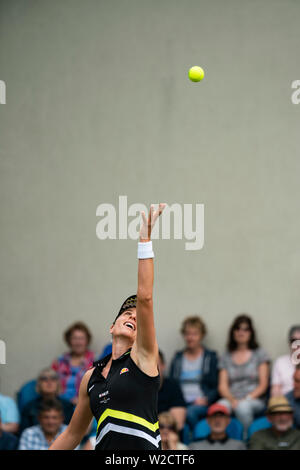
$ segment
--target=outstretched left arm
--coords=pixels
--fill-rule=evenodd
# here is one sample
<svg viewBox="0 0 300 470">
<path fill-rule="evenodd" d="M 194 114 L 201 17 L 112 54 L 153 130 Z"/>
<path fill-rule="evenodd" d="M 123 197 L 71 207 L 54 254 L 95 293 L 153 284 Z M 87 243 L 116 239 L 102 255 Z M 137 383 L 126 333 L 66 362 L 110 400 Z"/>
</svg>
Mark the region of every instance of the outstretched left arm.
<svg viewBox="0 0 300 470">
<path fill-rule="evenodd" d="M 135 356 L 137 363 L 143 372 L 151 376 L 157 376 L 158 348 L 155 331 L 153 307 L 153 283 L 154 275 L 153 256 L 151 244 L 151 231 L 157 219 L 162 212 L 166 205 L 161 203 L 157 212 L 151 205 L 149 216 L 147 221 L 144 211 L 142 214 L 143 220 L 140 235 L 139 250 L 145 253 L 139 256 L 138 271 L 137 308 L 136 306 L 137 318 L 137 334 L 136 341 L 132 349 L 132 355 Z"/>
</svg>

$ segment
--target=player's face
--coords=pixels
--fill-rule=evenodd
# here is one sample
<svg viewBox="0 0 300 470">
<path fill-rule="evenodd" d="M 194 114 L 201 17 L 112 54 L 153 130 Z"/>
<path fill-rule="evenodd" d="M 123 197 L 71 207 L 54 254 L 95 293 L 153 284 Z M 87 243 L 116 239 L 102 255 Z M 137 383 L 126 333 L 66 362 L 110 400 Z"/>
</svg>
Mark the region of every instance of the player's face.
<svg viewBox="0 0 300 470">
<path fill-rule="evenodd" d="M 111 328 L 111 333 L 114 336 L 122 336 L 130 338 L 134 341 L 136 337 L 137 328 L 136 313 L 136 308 L 130 308 L 122 313 Z"/>
</svg>

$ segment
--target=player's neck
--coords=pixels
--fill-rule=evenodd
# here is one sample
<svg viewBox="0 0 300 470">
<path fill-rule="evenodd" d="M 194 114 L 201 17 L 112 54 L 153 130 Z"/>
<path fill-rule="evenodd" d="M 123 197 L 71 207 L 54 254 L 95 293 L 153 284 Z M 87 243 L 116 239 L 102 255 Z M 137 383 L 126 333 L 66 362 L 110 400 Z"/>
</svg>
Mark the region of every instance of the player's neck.
<svg viewBox="0 0 300 470">
<path fill-rule="evenodd" d="M 112 359 L 114 360 L 118 358 L 124 354 L 128 349 L 132 347 L 132 346 L 131 342 L 124 340 L 124 338 L 115 338 L 112 344 Z"/>
</svg>

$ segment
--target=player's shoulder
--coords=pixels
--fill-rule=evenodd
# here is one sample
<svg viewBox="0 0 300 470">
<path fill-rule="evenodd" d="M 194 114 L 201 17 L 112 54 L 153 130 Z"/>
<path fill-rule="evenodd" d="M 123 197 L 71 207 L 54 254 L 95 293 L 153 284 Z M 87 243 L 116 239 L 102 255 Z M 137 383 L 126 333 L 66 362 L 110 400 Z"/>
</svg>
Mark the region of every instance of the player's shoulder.
<svg viewBox="0 0 300 470">
<path fill-rule="evenodd" d="M 95 369 L 95 367 L 94 366 L 87 370 L 83 376 L 81 383 L 82 386 L 85 387 L 87 386 L 91 377 L 92 376 Z"/>
</svg>

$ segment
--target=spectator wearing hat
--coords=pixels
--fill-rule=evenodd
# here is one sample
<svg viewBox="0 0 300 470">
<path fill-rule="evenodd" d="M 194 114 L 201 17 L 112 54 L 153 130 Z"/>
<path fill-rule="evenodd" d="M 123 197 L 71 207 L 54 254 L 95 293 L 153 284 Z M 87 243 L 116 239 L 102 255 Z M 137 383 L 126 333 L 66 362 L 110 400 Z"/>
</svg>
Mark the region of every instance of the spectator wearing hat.
<svg viewBox="0 0 300 470">
<path fill-rule="evenodd" d="M 293 375 L 295 371 L 295 361 L 292 360 L 292 356 L 296 353 L 296 349 L 299 348 L 300 344 L 300 325 L 295 325 L 290 328 L 288 335 L 288 340 L 290 349 L 290 353 L 279 357 L 275 360 L 272 371 L 271 384 L 271 396 L 280 396 L 285 395 L 289 392 L 293 390 Z M 297 340 L 299 344 L 297 345 Z"/>
<path fill-rule="evenodd" d="M 74 405 L 68 401 L 58 396 L 60 387 L 58 374 L 51 368 L 46 368 L 40 372 L 37 381 L 36 390 L 39 395 L 40 396 L 26 404 L 22 411 L 20 429 L 21 433 L 26 428 L 39 424 L 38 419 L 38 414 L 41 403 L 47 400 L 56 398 L 61 404 L 63 409 L 64 423 L 68 424 L 70 421 L 74 411 Z"/>
<path fill-rule="evenodd" d="M 178 381 L 180 385 L 187 408 L 186 420 L 192 431 L 199 420 L 205 416 L 207 411 L 208 406 L 216 401 L 218 397 L 218 361 L 216 352 L 208 349 L 201 343 L 207 331 L 206 326 L 201 318 L 197 316 L 193 316 L 185 319 L 182 324 L 181 331 L 185 343 L 185 347 L 182 351 L 178 351 L 175 355 L 171 363 L 170 372 L 170 377 Z"/>
<path fill-rule="evenodd" d="M 300 365 L 299 363 L 296 367 L 295 371 L 293 376 L 294 384 L 293 390 L 286 394 L 286 398 L 287 398 L 290 404 L 293 409 L 294 415 L 294 424 L 296 428 L 300 429 Z"/>
<path fill-rule="evenodd" d="M 179 435 L 177 427 L 176 421 L 172 414 L 168 412 L 164 412 L 158 415 L 159 427 L 161 439 L 162 450 L 186 450 L 189 448 L 180 441 Z"/>
<path fill-rule="evenodd" d="M 257 431 L 251 436 L 249 446 L 250 450 L 300 450 L 300 431 L 293 428 L 293 410 L 285 396 L 276 396 L 270 398 L 267 409 L 267 417 L 272 425 L 270 428 Z"/>
<path fill-rule="evenodd" d="M 230 329 L 227 347 L 227 352 L 221 357 L 219 365 L 220 370 L 219 383 L 219 392 L 222 398 L 220 402 L 236 415 L 237 419 L 243 424 L 244 432 L 244 437 L 246 438 L 249 427 L 253 420 L 255 415 L 264 411 L 265 407 L 266 395 L 269 383 L 269 365 L 270 359 L 267 353 L 261 348 L 260 348 L 256 339 L 256 333 L 251 318 L 245 314 L 240 314 L 234 321 Z"/>
<path fill-rule="evenodd" d="M 208 408 L 207 415 L 207 420 L 211 430 L 210 435 L 206 439 L 199 441 L 194 442 L 189 445 L 189 449 L 194 450 L 246 450 L 245 444 L 241 441 L 229 438 L 226 432 L 226 429 L 230 422 L 230 413 L 229 409 L 225 406 L 219 403 L 215 403 Z"/>
<path fill-rule="evenodd" d="M 158 395 L 158 413 L 167 412 L 167 411 L 171 413 L 175 419 L 177 426 L 178 432 L 182 431 L 185 423 L 186 415 L 186 404 L 183 397 L 178 381 L 174 379 L 164 376 L 166 368 L 165 360 L 164 355 L 160 349 L 159 352 L 159 356 L 158 365 L 160 376 L 160 387 Z"/>
<path fill-rule="evenodd" d="M 81 322 L 77 322 L 69 327 L 64 334 L 64 338 L 70 350 L 61 356 L 52 363 L 52 367 L 59 375 L 61 391 L 61 397 L 72 402 L 72 403 L 76 405 L 78 401 L 78 394 L 81 381 L 84 374 L 93 365 L 94 357 L 94 353 L 88 349 L 92 338 L 91 334 L 87 326 Z"/>
</svg>

